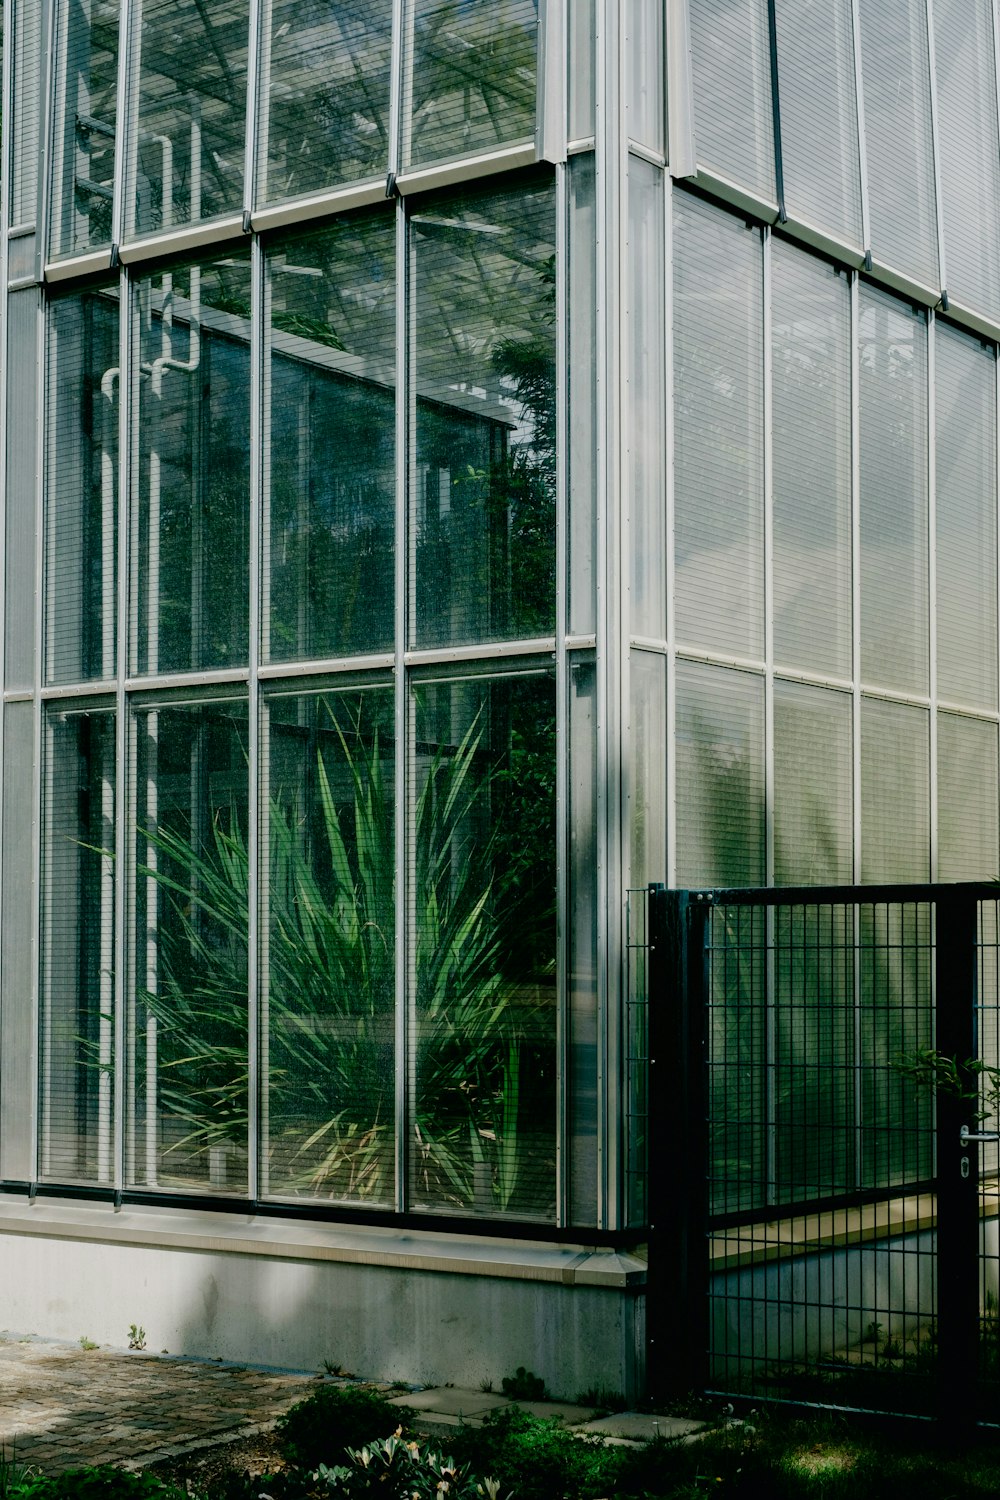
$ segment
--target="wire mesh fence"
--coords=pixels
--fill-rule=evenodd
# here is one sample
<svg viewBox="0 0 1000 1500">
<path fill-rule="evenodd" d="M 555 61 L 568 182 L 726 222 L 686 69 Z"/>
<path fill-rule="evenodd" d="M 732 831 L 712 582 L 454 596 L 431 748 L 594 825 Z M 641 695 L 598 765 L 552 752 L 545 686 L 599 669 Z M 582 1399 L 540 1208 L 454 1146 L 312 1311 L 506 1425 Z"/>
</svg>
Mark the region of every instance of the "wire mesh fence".
<svg viewBox="0 0 1000 1500">
<path fill-rule="evenodd" d="M 629 1033 L 647 1040 L 649 1093 L 629 1119 L 632 1158 L 648 1150 L 650 1383 L 686 1384 L 735 1395 L 924 1414 L 1000 1415 L 1000 1163 L 995 1135 L 1000 1017 L 1000 904 L 996 887 L 922 887 L 633 893 L 630 899 L 631 975 L 645 980 L 649 1000 L 644 1031 L 639 984 L 629 996 Z M 667 1366 L 671 1311 L 671 1282 L 688 1331 L 684 1358 Z"/>
</svg>

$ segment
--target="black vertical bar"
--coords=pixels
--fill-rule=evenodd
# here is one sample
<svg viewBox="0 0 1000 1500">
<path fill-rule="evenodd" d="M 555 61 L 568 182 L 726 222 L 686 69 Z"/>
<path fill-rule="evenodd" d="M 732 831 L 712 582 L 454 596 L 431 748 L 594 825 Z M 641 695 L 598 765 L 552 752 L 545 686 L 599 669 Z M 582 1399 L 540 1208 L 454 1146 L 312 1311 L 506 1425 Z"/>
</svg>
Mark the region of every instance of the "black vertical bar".
<svg viewBox="0 0 1000 1500">
<path fill-rule="evenodd" d="M 649 890 L 649 1269 L 646 1300 L 647 1387 L 651 1396 L 661 1399 L 704 1387 L 707 1370 L 708 1327 L 707 1234 L 707 1140 L 705 1018 L 708 997 L 706 941 L 708 902 L 654 885 Z"/>
<path fill-rule="evenodd" d="M 957 1062 L 958 1088 L 945 1085 L 936 1090 L 936 1149 L 938 1413 L 950 1437 L 974 1424 L 976 1414 L 979 1320 L 979 1252 L 978 1145 L 960 1140 L 962 1127 L 977 1131 L 976 1079 L 966 1065 L 976 1054 L 976 1018 L 978 902 L 959 888 L 941 888 L 935 903 L 936 1043 L 938 1053 Z"/>
</svg>

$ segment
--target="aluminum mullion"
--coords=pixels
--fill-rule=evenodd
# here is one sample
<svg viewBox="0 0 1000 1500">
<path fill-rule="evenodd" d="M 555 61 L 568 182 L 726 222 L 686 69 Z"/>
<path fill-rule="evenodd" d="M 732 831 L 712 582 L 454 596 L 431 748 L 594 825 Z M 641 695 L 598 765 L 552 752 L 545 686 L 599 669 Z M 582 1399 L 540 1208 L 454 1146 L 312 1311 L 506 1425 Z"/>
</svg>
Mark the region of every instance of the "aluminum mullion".
<svg viewBox="0 0 1000 1500">
<path fill-rule="evenodd" d="M 690 33 L 689 0 L 676 0 L 666 10 L 667 155 L 671 177 L 678 178 L 692 177 L 697 170 L 693 78 Z"/>
<path fill-rule="evenodd" d="M 860 0 L 851 0 L 852 30 L 857 132 L 859 181 L 862 236 L 862 245 L 865 255 L 866 269 L 871 269 L 871 245 L 867 150 L 863 87 L 863 63 L 861 43 L 860 10 Z"/>
<path fill-rule="evenodd" d="M 408 754 L 409 750 L 407 684 L 405 660 L 408 620 L 409 531 L 408 520 L 410 454 L 408 445 L 410 426 L 410 389 L 408 355 L 410 320 L 408 222 L 404 203 L 399 199 L 396 208 L 396 324 L 394 628 L 394 724 L 395 746 L 394 777 L 395 816 L 394 820 L 395 882 L 394 902 L 395 1016 L 395 1208 L 404 1213 L 408 1203 L 409 1050 L 411 1029 L 409 1011 L 408 933 L 410 881 L 408 867 Z"/>
<path fill-rule="evenodd" d="M 850 422 L 851 464 L 852 650 L 852 880 L 856 885 L 862 880 L 861 769 L 861 716 L 862 702 L 861 679 L 862 649 L 861 633 L 860 420 L 860 282 L 855 272 L 850 279 Z M 855 905 L 851 914 L 853 938 L 852 965 L 852 988 L 853 1106 L 854 1114 L 853 1169 L 855 1185 L 861 1185 L 863 1170 L 863 1145 L 862 1122 L 863 1093 L 860 1066 L 862 1051 L 860 918 L 860 909 Z"/>
<path fill-rule="evenodd" d="M 676 885 L 677 858 L 676 743 L 676 695 L 675 574 L 676 570 L 674 453 L 675 441 L 673 313 L 673 188 L 669 176 L 665 182 L 664 200 L 665 312 L 664 386 L 665 396 L 665 556 L 666 706 L 665 742 L 667 758 L 665 787 L 666 793 L 666 868 L 664 878 L 669 888 Z"/>
<path fill-rule="evenodd" d="M 40 1103 L 39 1046 L 40 1042 L 41 892 L 42 857 L 41 840 L 42 772 L 42 740 L 43 724 L 41 694 L 43 678 L 44 614 L 44 511 L 43 478 L 45 472 L 46 312 L 44 299 L 39 288 L 36 313 L 35 434 L 36 469 L 33 502 L 35 525 L 34 584 L 35 594 L 32 676 L 34 764 L 32 770 L 32 804 L 30 921 L 31 939 L 31 1016 L 32 1020 L 31 1073 L 29 1097 L 32 1101 L 32 1116 L 29 1133 L 32 1182 L 39 1177 Z"/>
<path fill-rule="evenodd" d="M 129 825 L 129 766 L 131 742 L 126 680 L 128 670 L 130 597 L 131 521 L 133 486 L 137 484 L 138 452 L 133 453 L 132 435 L 138 432 L 138 384 L 134 379 L 136 324 L 135 292 L 126 271 L 120 277 L 119 416 L 119 473 L 117 557 L 117 655 L 115 793 L 115 866 L 116 870 L 114 934 L 114 1183 L 119 1193 L 127 1183 L 126 1152 L 135 1145 L 132 1131 L 126 1141 L 126 1092 L 132 1090 L 127 1058 L 128 1043 L 127 1010 L 134 1004 L 132 983 L 133 959 L 127 936 L 128 896 L 131 880 Z"/>
<path fill-rule="evenodd" d="M 127 179 L 126 168 L 129 140 L 132 133 L 129 129 L 129 101 L 132 15 L 133 0 L 120 0 L 119 31 L 116 88 L 115 152 L 111 229 L 111 237 L 114 254 L 124 236 L 126 183 Z"/>
<path fill-rule="evenodd" d="M 269 47 L 270 27 L 268 23 L 266 41 L 263 32 L 265 18 L 270 19 L 270 0 L 249 0 L 247 74 L 243 198 L 243 226 L 248 232 L 257 195 L 258 129 L 260 118 L 259 101 L 261 86 L 261 70 L 270 63 Z"/>
<path fill-rule="evenodd" d="M 775 795 L 774 712 L 773 550 L 773 512 L 772 267 L 770 230 L 764 227 L 761 248 L 762 334 L 760 361 L 762 384 L 763 536 L 764 656 L 764 769 L 765 885 L 773 885 L 775 873 L 774 800 Z M 777 1106 L 776 917 L 775 909 L 768 907 L 765 913 L 765 1191 L 768 1204 L 776 1202 L 777 1148 Z"/>
<path fill-rule="evenodd" d="M 567 154 L 567 111 L 568 89 L 567 66 L 568 60 L 566 0 L 539 0 L 538 9 L 536 63 L 536 117 L 535 150 L 538 159 L 558 164 L 565 162 Z"/>
<path fill-rule="evenodd" d="M 39 121 L 36 202 L 35 274 L 36 281 L 42 281 L 44 263 L 47 257 L 48 235 L 49 177 L 55 113 L 52 96 L 52 78 L 54 67 L 53 26 L 55 5 L 50 1 L 41 8 L 40 47 L 42 61 L 38 81 L 38 107 Z"/>
<path fill-rule="evenodd" d="M 405 21 L 405 0 L 392 0 L 389 127 L 387 165 L 387 182 L 393 182 L 401 170 L 401 148 L 404 52 L 403 33 Z"/>
<path fill-rule="evenodd" d="M 11 129 L 3 130 L 0 145 L 0 412 L 8 413 L 7 307 L 8 299 L 8 226 L 10 214 L 10 189 Z M 12 46 L 3 47 L 0 71 L 0 120 L 11 121 L 12 81 Z M 7 444 L 0 441 L 0 536 L 5 546 L 7 535 Z M 6 683 L 6 568 L 0 568 L 0 682 Z M 0 788 L 0 821 L 7 795 L 6 734 L 6 694 L 0 716 L 0 770 L 2 777 Z M 0 1017 L 9 1000 L 5 975 L 0 964 Z M 0 837 L 0 920 L 3 912 L 4 840 Z M 2 1088 L 2 1061 L 0 1061 L 0 1088 Z"/>
<path fill-rule="evenodd" d="M 930 106 L 934 179 L 938 258 L 938 273 L 941 292 L 941 305 L 946 310 L 948 305 L 946 260 L 940 158 L 940 138 L 936 80 L 935 39 L 933 12 L 933 0 L 925 0 L 927 33 Z"/>
<path fill-rule="evenodd" d="M 570 958 L 569 930 L 572 917 L 568 904 L 569 816 L 568 793 L 570 745 L 569 728 L 569 678 L 566 645 L 568 622 L 568 488 L 567 484 L 568 394 L 568 278 L 567 257 L 569 200 L 567 167 L 563 165 L 556 167 L 556 477 L 556 675 L 556 901 L 557 923 L 556 1000 L 556 1225 L 563 1226 L 570 1218 L 569 1147 L 569 1033 L 567 968 Z"/>
<path fill-rule="evenodd" d="M 928 877 L 933 883 L 937 878 L 938 862 L 937 717 L 937 586 L 936 563 L 936 410 L 935 387 L 936 371 L 935 324 L 934 313 L 929 312 L 927 322 L 927 531 L 928 675 L 929 719 L 929 824 Z"/>
<path fill-rule="evenodd" d="M 248 629 L 249 667 L 248 722 L 248 798 L 247 871 L 248 895 L 247 993 L 248 1001 L 248 1086 L 247 1191 L 253 1201 L 259 1196 L 262 1149 L 267 1147 L 260 1128 L 260 1112 L 266 1084 L 261 1068 L 261 1024 L 263 989 L 261 982 L 261 903 L 267 900 L 269 881 L 261 879 L 261 871 L 270 868 L 267 859 L 261 859 L 261 840 L 266 838 L 262 808 L 266 814 L 268 798 L 260 794 L 262 721 L 258 676 L 261 654 L 261 503 L 263 467 L 265 323 L 264 258 L 261 242 L 255 236 L 251 248 L 251 339 L 250 362 L 249 587 Z"/>
</svg>

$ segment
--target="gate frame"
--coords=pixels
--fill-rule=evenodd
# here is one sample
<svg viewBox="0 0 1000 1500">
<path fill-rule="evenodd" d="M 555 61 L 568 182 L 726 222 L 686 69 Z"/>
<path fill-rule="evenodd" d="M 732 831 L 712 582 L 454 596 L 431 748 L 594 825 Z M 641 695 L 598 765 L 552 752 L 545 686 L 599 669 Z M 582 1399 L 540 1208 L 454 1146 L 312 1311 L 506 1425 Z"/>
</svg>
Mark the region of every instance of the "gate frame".
<svg viewBox="0 0 1000 1500">
<path fill-rule="evenodd" d="M 936 1235 L 937 1419 L 953 1435 L 970 1430 L 977 1422 L 980 1303 L 979 1147 L 975 1139 L 961 1139 L 961 1130 L 977 1135 L 977 1078 L 965 1064 L 977 1056 L 979 901 L 1000 902 L 998 885 L 979 882 L 952 884 L 669 890 L 660 883 L 648 886 L 648 1132 L 647 1189 L 649 1244 L 646 1313 L 647 1392 L 660 1401 L 709 1386 L 708 1019 L 710 984 L 708 937 L 711 908 L 721 904 L 759 907 L 923 903 L 933 911 L 935 1050 L 957 1062 L 959 1089 L 935 1091 L 933 1188 L 937 1198 Z"/>
</svg>

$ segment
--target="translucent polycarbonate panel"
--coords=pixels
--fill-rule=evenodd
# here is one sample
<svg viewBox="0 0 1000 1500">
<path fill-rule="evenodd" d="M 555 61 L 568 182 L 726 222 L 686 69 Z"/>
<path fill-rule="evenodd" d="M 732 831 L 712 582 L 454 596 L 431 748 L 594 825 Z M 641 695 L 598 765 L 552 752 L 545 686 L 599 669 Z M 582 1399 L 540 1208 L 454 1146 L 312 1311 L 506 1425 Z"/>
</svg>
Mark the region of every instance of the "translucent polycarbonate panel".
<svg viewBox="0 0 1000 1500">
<path fill-rule="evenodd" d="M 109 711 L 53 709 L 47 717 L 43 777 L 42 922 L 43 927 L 40 1034 L 41 1110 L 41 1175 L 50 1181 L 109 1183 L 113 1178 L 115 1048 L 114 1044 L 115 776 L 115 715 Z"/>
<path fill-rule="evenodd" d="M 318 658 L 391 649 L 393 634 L 395 463 L 395 344 L 394 213 L 344 217 L 320 232 L 279 241 L 268 249 L 268 441 L 266 461 L 269 542 L 264 568 L 268 649 L 271 660 Z"/>
<path fill-rule="evenodd" d="M 630 848 L 629 887 L 638 889 L 652 882 L 665 883 L 667 876 L 666 827 L 667 807 L 667 758 L 666 659 L 662 654 L 632 650 L 629 660 L 631 712 L 629 717 L 631 766 L 627 775 Z"/>
<path fill-rule="evenodd" d="M 404 166 L 420 166 L 447 159 L 478 154 L 532 138 L 535 127 L 538 0 L 493 0 L 487 5 L 454 0 L 407 0 L 407 28 L 405 33 L 403 102 Z"/>
<path fill-rule="evenodd" d="M 409 779 L 407 842 L 410 874 L 409 937 L 412 1049 L 410 1084 L 410 1194 L 414 1208 L 550 1221 L 555 1209 L 556 1107 L 556 907 L 555 695 L 553 674 L 539 673 L 414 681 L 412 693 L 415 757 Z"/>
<path fill-rule="evenodd" d="M 925 709 L 883 700 L 864 698 L 861 711 L 861 879 L 865 882 L 924 882 L 930 877 L 929 784 L 929 716 Z"/>
<path fill-rule="evenodd" d="M 572 157 L 568 163 L 567 350 L 568 449 L 565 457 L 569 498 L 567 524 L 569 573 L 567 614 L 570 633 L 584 635 L 596 632 L 597 488 L 597 300 L 596 259 L 597 236 L 594 156 L 588 153 Z"/>
<path fill-rule="evenodd" d="M 929 60 L 926 0 L 858 0 L 861 28 L 862 78 L 872 251 L 876 259 L 932 288 L 939 285 Z"/>
<path fill-rule="evenodd" d="M 781 112 L 781 140 L 785 204 L 789 215 L 859 246 L 862 239 L 860 167 L 852 10 L 851 0 L 775 0 L 775 14 Z"/>
<path fill-rule="evenodd" d="M 675 628 L 679 641 L 747 656 L 764 654 L 763 528 L 763 362 L 762 259 L 760 235 L 739 220 L 681 192 L 675 192 L 674 230 Z"/>
<path fill-rule="evenodd" d="M 927 330 L 924 315 L 876 289 L 864 285 L 860 295 L 860 433 L 861 643 L 862 677 L 868 683 L 904 690 L 926 691 L 928 682 L 928 527 Z"/>
<path fill-rule="evenodd" d="M 143 0 L 136 36 L 134 65 L 137 79 L 127 178 L 128 229 L 141 235 L 240 211 L 243 203 L 246 79 L 250 0 Z"/>
<path fill-rule="evenodd" d="M 939 699 L 971 706 L 995 709 L 997 702 L 997 523 L 996 358 L 994 349 L 938 321 L 935 332 L 937 678 Z"/>
<path fill-rule="evenodd" d="M 267 32 L 262 72 L 260 138 L 258 149 L 258 197 L 265 202 L 275 202 L 387 173 L 388 161 L 392 0 L 350 0 L 332 7 L 327 0 L 273 0 L 264 10 Z"/>
<path fill-rule="evenodd" d="M 954 300 L 982 312 L 995 321 L 1000 315 L 1000 144 L 998 128 L 994 42 L 994 9 L 990 0 L 934 0 L 935 65 L 947 292 Z"/>
<path fill-rule="evenodd" d="M 828 265 L 775 238 L 771 243 L 772 434 L 774 651 L 776 663 L 840 677 L 850 676 L 852 656 L 851 425 L 851 314 L 849 281 Z"/>
<path fill-rule="evenodd" d="M 56 7 L 55 76 L 55 111 L 53 126 L 49 248 L 52 258 L 83 252 L 111 243 L 115 155 L 119 14 L 119 0 L 64 0 Z"/>
<path fill-rule="evenodd" d="M 411 458 L 411 542 L 415 587 L 410 626 L 410 642 L 425 647 L 552 634 L 555 620 L 555 471 L 556 467 L 554 193 L 550 176 L 498 191 L 467 190 L 453 197 L 424 200 L 411 219 L 412 369 L 414 447 Z"/>
<path fill-rule="evenodd" d="M 853 878 L 853 795 L 852 700 L 847 694 L 780 680 L 774 686 L 774 881 L 780 885 L 849 884 Z"/>
<path fill-rule="evenodd" d="M 42 0 L 19 0 L 13 5 L 12 46 L 12 117 L 9 123 L 11 146 L 10 164 L 11 172 L 9 204 L 10 224 L 17 227 L 34 224 L 37 216 L 39 181 L 40 70 L 42 62 Z"/>
<path fill-rule="evenodd" d="M 390 685 L 269 698 L 268 783 L 261 789 L 269 809 L 264 837 L 268 875 L 263 951 L 266 964 L 266 1047 L 267 1191 L 276 1195 L 391 1204 L 394 1192 L 395 845 L 393 692 Z"/>
<path fill-rule="evenodd" d="M 570 140 L 578 140 L 594 135 L 595 125 L 596 65 L 596 45 L 594 11 L 594 0 L 575 0 L 567 9 L 567 26 L 569 62 L 568 134 Z"/>
<path fill-rule="evenodd" d="M 18 374 L 6 382 L 6 495 L 4 549 L 4 685 L 6 689 L 31 688 L 35 673 L 36 563 L 40 541 L 37 536 L 36 493 L 38 473 L 36 424 L 39 406 L 37 380 L 40 292 L 34 288 L 9 293 L 6 303 L 7 370 Z"/>
<path fill-rule="evenodd" d="M 36 961 L 35 926 L 32 895 L 35 887 L 33 832 L 36 825 L 33 782 L 37 753 L 34 730 L 34 704 L 24 701 L 3 705 L 3 786 L 0 849 L 2 853 L 2 886 L 0 890 L 0 940 L 3 956 L 0 1014 L 0 1174 L 7 1180 L 33 1181 L 37 1168 L 33 1145 L 36 1104 L 35 1069 L 36 1042 L 32 998 Z"/>
<path fill-rule="evenodd" d="M 655 152 L 665 153 L 664 34 L 665 8 L 661 0 L 627 0 L 624 8 L 626 77 L 625 84 L 626 126 L 628 138 Z"/>
<path fill-rule="evenodd" d="M 133 1185 L 221 1193 L 246 1193 L 248 1110 L 248 795 L 246 703 L 228 702 L 142 708 L 134 711 L 132 771 L 135 805 L 131 821 L 133 860 L 130 875 L 134 987 L 128 1010 L 127 1182 Z"/>
<path fill-rule="evenodd" d="M 569 817 L 569 841 L 567 879 L 568 939 L 568 968 L 566 994 L 569 1066 L 567 1117 L 569 1157 L 568 1203 L 570 1221 L 575 1224 L 596 1224 L 599 1198 L 598 1058 L 598 981 L 600 959 L 597 828 L 598 816 L 597 666 L 591 653 L 572 653 L 569 668 Z"/>
<path fill-rule="evenodd" d="M 998 782 L 1000 778 L 997 724 L 947 713 L 938 714 L 937 766 L 938 770 L 938 879 L 944 881 L 996 880 L 998 876 L 998 843 L 1000 836 L 998 821 Z"/>
<path fill-rule="evenodd" d="M 86 292 L 51 301 L 49 312 L 46 501 L 45 543 L 46 553 L 45 676 L 49 684 L 112 678 L 116 675 L 116 578 L 119 392 L 119 304 L 117 288 Z"/>
<path fill-rule="evenodd" d="M 250 265 L 248 252 L 236 251 L 213 262 L 158 271 L 138 282 L 134 321 L 139 385 L 137 422 L 138 480 L 131 550 L 132 670 L 150 674 L 240 665 L 248 659 L 248 579 L 250 372 Z"/>
<path fill-rule="evenodd" d="M 627 310 L 628 398 L 625 407 L 627 427 L 629 494 L 630 634 L 661 640 L 666 636 L 666 529 L 665 368 L 664 172 L 638 157 L 630 156 L 628 174 Z"/>
<path fill-rule="evenodd" d="M 730 0 L 723 6 L 716 0 L 689 0 L 694 97 L 695 145 L 698 164 L 771 201 L 775 193 L 774 152 L 767 5 L 766 0 Z"/>
<path fill-rule="evenodd" d="M 764 683 L 761 676 L 680 660 L 676 673 L 676 881 L 679 886 L 759 886 L 765 882 Z"/>
</svg>

